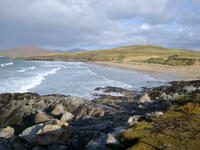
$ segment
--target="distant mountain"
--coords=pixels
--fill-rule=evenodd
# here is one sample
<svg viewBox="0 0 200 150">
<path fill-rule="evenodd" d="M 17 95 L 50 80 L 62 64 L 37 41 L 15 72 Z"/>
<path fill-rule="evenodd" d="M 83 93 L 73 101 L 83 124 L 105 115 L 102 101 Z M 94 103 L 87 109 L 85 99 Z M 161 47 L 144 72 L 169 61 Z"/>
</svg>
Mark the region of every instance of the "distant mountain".
<svg viewBox="0 0 200 150">
<path fill-rule="evenodd" d="M 64 53 L 68 51 L 60 50 L 53 50 L 54 52 L 59 53 Z"/>
<path fill-rule="evenodd" d="M 23 47 L 18 47 L 12 48 L 1 50 L 0 51 L 0 56 L 9 56 L 20 57 L 35 56 L 47 55 L 49 54 L 56 53 L 50 50 L 34 46 L 25 46 Z"/>
<path fill-rule="evenodd" d="M 62 50 L 53 50 L 54 52 L 59 53 L 66 53 L 64 52 L 73 53 L 80 52 L 85 51 L 85 50 L 78 48 L 72 48 L 74 49 Z"/>
</svg>

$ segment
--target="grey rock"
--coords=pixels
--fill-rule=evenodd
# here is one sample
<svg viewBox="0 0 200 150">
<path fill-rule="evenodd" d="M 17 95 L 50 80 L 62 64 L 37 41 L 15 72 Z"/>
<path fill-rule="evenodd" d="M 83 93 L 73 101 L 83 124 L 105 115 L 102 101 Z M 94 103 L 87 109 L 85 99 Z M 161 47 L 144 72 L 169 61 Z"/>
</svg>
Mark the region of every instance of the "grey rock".
<svg viewBox="0 0 200 150">
<path fill-rule="evenodd" d="M 85 150 L 109 150 L 105 145 L 106 143 L 107 135 L 102 133 L 98 138 L 93 139 L 90 141 L 89 142 L 85 148 Z"/>
<path fill-rule="evenodd" d="M 24 130 L 19 136 L 29 143 L 31 144 L 40 145 L 47 145 L 56 143 L 69 140 L 69 127 L 68 123 L 62 121 L 56 120 L 54 121 L 52 121 L 35 125 Z"/>
<path fill-rule="evenodd" d="M 73 119 L 74 115 L 72 113 L 66 112 L 62 115 L 61 120 L 66 122 L 68 121 L 71 121 Z"/>
<path fill-rule="evenodd" d="M 23 131 L 19 136 L 25 140 L 26 142 L 31 143 L 35 143 L 36 142 L 37 132 L 44 127 L 44 124 L 42 123 L 40 124 L 38 124 L 28 128 Z"/>
<path fill-rule="evenodd" d="M 193 86 L 184 86 L 186 87 L 182 88 L 188 92 L 191 92 L 196 90 L 197 88 Z"/>
</svg>

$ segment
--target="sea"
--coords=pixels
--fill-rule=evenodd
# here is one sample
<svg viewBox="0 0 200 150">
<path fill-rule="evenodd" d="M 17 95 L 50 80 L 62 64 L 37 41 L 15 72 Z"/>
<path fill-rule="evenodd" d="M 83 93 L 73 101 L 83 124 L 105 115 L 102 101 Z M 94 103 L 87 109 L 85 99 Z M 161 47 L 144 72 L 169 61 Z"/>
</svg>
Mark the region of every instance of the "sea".
<svg viewBox="0 0 200 150">
<path fill-rule="evenodd" d="M 14 93 L 32 92 L 37 93 L 41 95 L 58 94 L 69 95 L 77 97 L 84 98 L 90 100 L 96 97 L 93 95 L 98 92 L 94 90 L 98 87 L 105 87 L 109 86 L 125 88 L 130 90 L 141 91 L 143 87 L 154 87 L 166 84 L 167 80 L 163 79 L 154 78 L 148 75 L 132 71 L 124 70 L 115 68 L 99 66 L 91 64 L 80 62 L 73 62 L 51 61 L 42 61 L 12 60 L 8 58 L 4 57 L 0 57 L 0 93 Z M 114 96 L 120 93 L 113 93 Z M 174 79 L 172 76 L 172 80 Z"/>
</svg>

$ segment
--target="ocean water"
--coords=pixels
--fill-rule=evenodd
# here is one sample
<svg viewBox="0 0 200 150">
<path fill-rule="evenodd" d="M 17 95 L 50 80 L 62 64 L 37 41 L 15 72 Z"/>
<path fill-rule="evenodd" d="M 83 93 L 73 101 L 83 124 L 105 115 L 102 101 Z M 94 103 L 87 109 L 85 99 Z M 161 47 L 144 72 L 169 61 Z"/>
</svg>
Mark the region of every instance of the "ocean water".
<svg viewBox="0 0 200 150">
<path fill-rule="evenodd" d="M 161 80 L 153 78 L 147 75 L 131 71 L 93 65 L 80 62 L 71 62 L 49 61 L 30 61 L 14 60 L 10 60 L 4 57 L 0 57 L 0 93 L 13 92 L 34 92 L 38 93 L 42 95 L 53 94 L 61 94 L 75 96 L 88 99 L 92 99 L 95 92 L 94 89 L 98 87 L 114 86 L 134 90 L 141 90 L 141 87 L 152 87 L 161 85 L 165 84 L 165 80 Z"/>
</svg>

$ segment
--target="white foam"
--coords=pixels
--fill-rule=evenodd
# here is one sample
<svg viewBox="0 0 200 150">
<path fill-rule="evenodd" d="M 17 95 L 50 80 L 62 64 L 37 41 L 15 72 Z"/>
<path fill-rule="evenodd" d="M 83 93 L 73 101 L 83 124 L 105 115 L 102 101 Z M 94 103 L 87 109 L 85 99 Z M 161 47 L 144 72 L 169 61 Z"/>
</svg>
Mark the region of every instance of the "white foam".
<svg viewBox="0 0 200 150">
<path fill-rule="evenodd" d="M 55 68 L 50 71 L 44 73 L 38 74 L 36 76 L 28 78 L 28 79 L 21 81 L 22 83 L 23 84 L 19 87 L 22 87 L 17 91 L 20 92 L 29 92 L 27 91 L 36 87 L 42 83 L 42 82 L 45 78 L 47 76 L 51 74 L 55 74 L 55 73 L 62 68 L 59 67 L 57 68 Z"/>
<path fill-rule="evenodd" d="M 124 88 L 128 88 L 129 89 L 133 87 L 132 85 L 122 82 L 114 80 L 109 79 L 103 76 L 96 73 L 89 69 L 87 69 L 87 71 L 94 75 L 99 77 L 103 79 L 102 83 L 101 81 L 102 86 L 106 85 L 109 86 L 116 86 Z"/>
<path fill-rule="evenodd" d="M 8 65 L 13 65 L 15 63 L 12 62 L 8 62 L 10 63 L 6 63 L 3 65 L 10 66 Z"/>
<path fill-rule="evenodd" d="M 34 66 L 29 68 L 30 70 L 34 70 L 36 68 Z"/>
<path fill-rule="evenodd" d="M 12 65 L 15 63 L 11 62 L 8 62 L 10 63 L 5 63 L 1 64 L 1 67 Z"/>
<path fill-rule="evenodd" d="M 22 70 L 18 70 L 17 72 L 25 72 L 27 70 L 24 69 L 20 69 Z"/>
</svg>

